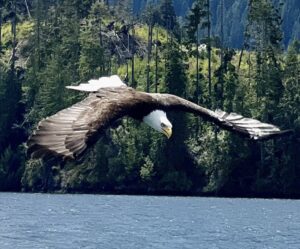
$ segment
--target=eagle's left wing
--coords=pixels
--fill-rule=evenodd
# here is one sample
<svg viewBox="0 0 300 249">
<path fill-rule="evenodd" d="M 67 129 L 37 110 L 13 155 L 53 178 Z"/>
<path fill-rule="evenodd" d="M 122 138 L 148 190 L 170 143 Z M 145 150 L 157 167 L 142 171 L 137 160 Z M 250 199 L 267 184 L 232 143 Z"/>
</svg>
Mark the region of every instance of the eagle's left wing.
<svg viewBox="0 0 300 249">
<path fill-rule="evenodd" d="M 246 137 L 256 140 L 263 140 L 285 135 L 291 134 L 293 132 L 290 130 L 280 130 L 280 128 L 274 125 L 262 122 L 258 120 L 250 118 L 243 117 L 242 115 L 234 113 L 227 113 L 223 111 L 219 110 L 213 111 L 203 107 L 184 99 L 174 95 L 170 94 L 152 94 L 153 97 L 157 99 L 163 109 L 171 111 L 171 110 L 184 111 L 192 113 L 201 117 L 206 120 L 214 123 L 220 127 L 227 130 L 234 132 Z"/>
</svg>

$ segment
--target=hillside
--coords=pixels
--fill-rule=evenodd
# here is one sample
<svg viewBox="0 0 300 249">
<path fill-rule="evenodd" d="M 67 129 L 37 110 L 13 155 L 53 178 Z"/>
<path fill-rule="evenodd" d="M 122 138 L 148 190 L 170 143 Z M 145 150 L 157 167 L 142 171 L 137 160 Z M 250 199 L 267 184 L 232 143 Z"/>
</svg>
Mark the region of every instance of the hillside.
<svg viewBox="0 0 300 249">
<path fill-rule="evenodd" d="M 244 31 L 247 23 L 248 1 L 232 0 L 224 0 L 224 36 L 225 44 L 229 47 L 236 48 L 240 48 L 243 46 L 244 36 Z M 281 1 L 282 3 L 280 7 L 281 16 L 283 20 L 282 27 L 284 35 L 283 43 L 286 48 L 293 39 L 300 39 L 300 2 L 297 0 L 282 1 L 278 0 L 272 0 L 277 7 Z M 220 12 L 221 8 L 220 6 L 221 0 L 211 0 L 212 28 L 213 35 L 220 36 L 221 23 L 220 18 Z M 174 7 L 177 15 L 183 17 L 187 14 L 194 1 L 192 0 L 174 0 Z M 137 13 L 141 13 L 145 7 L 147 3 L 159 2 L 159 0 L 154 1 L 152 0 L 143 0 L 145 1 L 134 0 L 134 9 Z"/>
<path fill-rule="evenodd" d="M 195 32 L 191 25 L 180 29 L 171 2 L 166 0 L 159 6 L 161 11 L 148 13 L 133 21 L 124 5 L 108 5 L 99 0 L 94 3 L 71 0 L 63 0 L 58 5 L 56 1 L 43 2 L 30 0 L 28 12 L 23 4 L 7 4 L 2 12 L 2 32 L 0 48 L 0 191 L 39 191 L 155 194 L 286 197 L 300 197 L 300 159 L 298 154 L 300 130 L 299 42 L 290 43 L 286 53 L 282 52 L 283 41 L 274 6 L 256 2 L 252 7 L 252 15 L 248 17 L 252 24 L 249 35 L 253 41 L 252 50 L 225 49 L 206 38 L 204 44 L 198 48 L 195 43 Z M 168 115 L 174 127 L 172 138 L 168 140 L 160 134 L 127 117 L 114 125 L 80 161 L 63 163 L 46 163 L 40 160 L 33 160 L 26 153 L 26 141 L 40 120 L 83 99 L 85 95 L 66 90 L 65 86 L 112 74 L 118 74 L 130 86 L 139 90 L 175 94 L 212 109 L 218 108 L 230 112 L 234 112 L 275 124 L 284 129 L 294 129 L 295 133 L 291 136 L 275 140 L 260 142 L 251 141 L 221 130 L 202 120 L 183 113 Z M 258 31 L 262 27 L 267 27 L 263 33 Z M 206 26 L 200 32 L 207 33 Z M 153 20 L 155 15 L 155 25 L 149 20 Z"/>
</svg>

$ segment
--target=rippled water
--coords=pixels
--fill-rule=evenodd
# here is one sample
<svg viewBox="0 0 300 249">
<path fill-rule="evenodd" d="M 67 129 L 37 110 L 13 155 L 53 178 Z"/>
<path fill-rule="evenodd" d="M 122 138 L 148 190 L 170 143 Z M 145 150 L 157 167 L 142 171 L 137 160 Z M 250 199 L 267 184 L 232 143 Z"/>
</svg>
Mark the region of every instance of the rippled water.
<svg viewBox="0 0 300 249">
<path fill-rule="evenodd" d="M 300 201 L 292 200 L 235 199 L 179 197 L 127 196 L 99 195 L 60 195 L 0 193 L 0 248 L 23 248 L 124 248 L 128 249 L 139 248 L 226 248 L 291 248 L 300 249 Z"/>
</svg>

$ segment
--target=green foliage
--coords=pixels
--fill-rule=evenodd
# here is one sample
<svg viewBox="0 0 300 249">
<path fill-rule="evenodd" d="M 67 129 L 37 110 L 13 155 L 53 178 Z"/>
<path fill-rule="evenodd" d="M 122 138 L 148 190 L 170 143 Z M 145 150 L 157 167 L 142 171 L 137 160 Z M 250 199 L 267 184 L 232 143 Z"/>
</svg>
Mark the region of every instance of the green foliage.
<svg viewBox="0 0 300 249">
<path fill-rule="evenodd" d="M 167 29 L 168 31 L 172 31 L 174 34 L 178 34 L 176 33 L 178 30 L 176 16 L 174 8 L 173 1 L 171 0 L 162 0 L 160 4 L 161 16 L 160 21 L 158 24 L 163 27 Z"/>
<path fill-rule="evenodd" d="M 29 21 L 25 21 L 23 22 L 18 24 L 17 27 L 17 39 L 27 39 L 30 35 L 30 34 L 33 30 L 33 23 Z M 5 23 L 2 28 L 2 35 L 1 39 L 3 44 L 3 46 L 9 46 L 10 42 L 12 38 L 11 29 L 11 24 L 9 23 Z"/>
<path fill-rule="evenodd" d="M 24 172 L 21 180 L 23 189 L 27 191 L 40 191 L 44 186 L 45 172 L 45 168 L 41 161 L 39 160 L 28 160 L 26 163 Z"/>
<path fill-rule="evenodd" d="M 17 148 L 13 148 L 9 146 L 1 153 L 0 162 L 0 190 L 5 191 L 20 191 L 21 189 L 21 180 L 24 170 L 24 149 L 21 145 Z"/>
<path fill-rule="evenodd" d="M 150 158 L 148 157 L 150 156 L 146 156 L 145 158 L 145 162 L 142 166 L 140 170 L 140 176 L 143 181 L 150 181 L 151 179 L 154 175 L 154 165 Z"/>
<path fill-rule="evenodd" d="M 226 0 L 224 5 L 224 35 L 224 41 L 229 47 L 238 48 L 242 48 L 244 41 L 244 30 L 247 26 L 248 4 L 251 1 L 231 0 Z M 300 24 L 298 8 L 298 3 L 296 0 L 290 1 L 275 0 L 271 2 L 277 7 L 279 12 L 283 19 L 282 27 L 284 32 L 283 42 L 285 47 L 295 39 L 300 39 Z M 220 0 L 210 0 L 212 19 L 212 33 L 221 38 L 221 20 L 220 15 L 221 9 Z M 187 13 L 198 0 L 173 0 L 174 9 L 179 19 L 184 19 Z M 160 1 L 158 0 L 134 0 L 134 9 L 137 14 L 143 11 L 147 5 L 156 4 Z"/>
<path fill-rule="evenodd" d="M 0 159 L 0 180 L 1 184 L 4 184 L 5 181 L 9 171 L 9 163 L 13 152 L 12 152 L 10 148 L 7 148 L 2 154 L 1 158 Z M 2 187 L 3 189 L 3 186 Z"/>
<path fill-rule="evenodd" d="M 191 43 L 198 43 L 197 40 L 197 32 L 199 32 L 199 29 L 203 29 L 207 24 L 207 13 L 208 15 L 207 9 L 206 0 L 197 0 L 196 2 L 195 0 L 191 8 L 190 12 L 187 17 L 187 22 L 186 26 L 187 32 L 188 42 Z"/>
<path fill-rule="evenodd" d="M 105 70 L 104 65 L 106 61 L 104 51 L 102 38 L 101 32 L 102 32 L 103 21 L 101 17 L 106 15 L 107 11 L 106 6 L 102 3 L 97 2 L 93 4 L 89 15 L 86 20 L 86 24 L 82 26 L 80 34 L 80 45 L 81 47 L 79 64 L 80 78 L 85 79 L 89 79 L 94 77 L 98 77 L 103 74 Z M 95 34 L 99 34 L 99 38 L 95 40 Z"/>
<path fill-rule="evenodd" d="M 281 101 L 282 112 L 284 116 L 282 117 L 285 124 L 290 127 L 294 127 L 295 126 L 294 122 L 298 119 L 300 112 L 300 96 L 299 73 L 299 61 L 298 57 L 299 51 L 299 43 L 296 41 L 289 46 L 287 54 L 285 61 L 284 78 L 284 82 L 285 90 L 283 94 Z"/>
</svg>

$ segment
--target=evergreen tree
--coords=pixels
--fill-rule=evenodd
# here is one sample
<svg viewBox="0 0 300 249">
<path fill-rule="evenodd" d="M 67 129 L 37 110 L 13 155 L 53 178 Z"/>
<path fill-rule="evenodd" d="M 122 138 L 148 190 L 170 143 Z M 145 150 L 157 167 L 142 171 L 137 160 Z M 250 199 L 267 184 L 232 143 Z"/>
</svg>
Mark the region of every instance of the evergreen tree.
<svg viewBox="0 0 300 249">
<path fill-rule="evenodd" d="M 19 145 L 26 140 L 24 129 L 20 125 L 23 120 L 24 106 L 21 101 L 22 95 L 22 91 L 21 86 L 22 82 L 18 75 L 18 70 L 16 66 L 17 56 L 16 57 L 17 45 L 17 23 L 18 19 L 17 16 L 18 6 L 16 1 L 8 1 L 7 5 L 10 15 L 7 16 L 11 26 L 11 46 L 8 51 L 11 55 L 9 61 L 9 65 L 3 65 L 0 60 L 0 123 L 1 127 L 0 134 L 0 177 L 2 181 L 0 185 L 0 190 L 7 190 L 11 189 L 16 190 L 20 190 L 20 181 L 23 168 L 24 159 L 22 147 Z"/>
<path fill-rule="evenodd" d="M 133 14 L 133 0 L 119 0 L 116 4 L 114 10 L 116 14 L 116 16 L 120 16 L 121 18 L 121 20 L 126 20 L 128 22 L 130 21 L 131 17 Z"/>
<path fill-rule="evenodd" d="M 276 180 L 280 181 L 282 194 L 295 194 L 297 189 L 299 189 L 300 185 L 298 180 L 300 175 L 300 159 L 298 150 L 299 146 L 300 126 L 300 93 L 299 70 L 300 62 L 298 57 L 300 50 L 300 46 L 298 41 L 294 41 L 289 47 L 285 61 L 284 76 L 284 92 L 280 104 L 280 120 L 283 126 L 289 129 L 294 129 L 295 133 L 293 139 L 285 140 L 280 147 L 284 149 L 282 157 L 282 166 L 280 172 L 280 177 Z"/>
<path fill-rule="evenodd" d="M 299 64 L 300 62 L 298 58 L 300 45 L 298 41 L 294 41 L 288 48 L 287 55 L 285 60 L 284 77 L 284 89 L 283 98 L 281 99 L 282 115 L 283 113 L 282 121 L 286 128 L 291 127 L 296 127 L 296 123 L 298 119 L 300 112 L 300 93 L 299 70 L 300 72 Z"/>
<path fill-rule="evenodd" d="M 190 178 L 193 171 L 193 163 L 189 156 L 185 142 L 188 136 L 187 129 L 187 115 L 184 113 L 178 113 L 173 115 L 168 113 L 168 115 L 173 125 L 173 137 L 166 144 L 164 149 L 165 159 L 160 167 L 162 167 L 158 171 L 162 178 L 160 182 L 161 187 L 166 191 L 189 191 L 192 187 L 192 182 Z M 168 59 L 166 63 L 166 70 L 165 77 L 166 91 L 169 93 L 184 97 L 186 96 L 187 86 L 186 84 L 187 80 L 186 73 L 184 67 L 183 55 L 175 41 L 170 41 L 165 55 Z"/>
<path fill-rule="evenodd" d="M 280 28 L 281 18 L 270 0 L 254 0 L 249 3 L 249 13 L 248 17 L 250 28 L 250 36 L 254 43 L 252 45 L 256 52 L 256 61 L 257 65 L 256 80 L 257 84 L 256 89 L 256 93 L 260 107 L 263 104 L 262 115 L 265 121 L 273 122 L 278 104 L 282 95 L 283 86 L 282 88 L 281 70 L 279 58 L 282 52 L 281 48 L 282 32 Z"/>
<path fill-rule="evenodd" d="M 104 29 L 103 20 L 107 15 L 107 6 L 102 3 L 97 2 L 92 5 L 90 13 L 81 28 L 80 39 L 81 50 L 80 55 L 79 67 L 80 71 L 80 75 L 82 79 L 87 80 L 93 78 L 97 78 L 104 74 L 109 72 L 108 66 L 109 62 L 107 58 L 109 53 L 104 51 L 109 49 L 105 47 L 102 31 Z M 95 34 L 97 34 L 97 39 L 95 38 Z"/>
<path fill-rule="evenodd" d="M 32 72 L 34 76 L 37 76 L 38 96 L 36 97 L 30 119 L 33 118 L 34 123 L 42 117 L 53 113 L 64 107 L 72 102 L 70 99 L 66 98 L 65 91 L 65 85 L 73 82 L 77 82 L 79 78 L 78 71 L 78 63 L 80 50 L 79 37 L 79 30 L 78 11 L 75 7 L 70 7 L 74 3 L 73 0 L 69 0 L 60 5 L 56 5 L 55 10 L 53 10 L 47 29 L 41 32 L 52 33 L 53 35 L 43 44 L 37 44 L 40 49 L 36 55 L 39 59 L 41 53 L 43 57 L 42 62 L 46 61 L 47 62 L 37 66 L 40 68 L 37 75 L 36 72 Z M 34 42 L 40 42 L 41 40 L 37 38 Z M 37 15 L 37 25 L 39 21 Z M 36 32 L 40 31 L 37 28 Z M 42 65 L 48 65 L 45 67 Z"/>
<path fill-rule="evenodd" d="M 4 5 L 4 1 L 2 0 L 0 0 L 0 55 L 2 52 L 2 10 Z"/>
<path fill-rule="evenodd" d="M 173 32 L 175 35 L 178 30 L 175 10 L 174 9 L 173 1 L 171 0 L 162 0 L 160 5 L 161 15 L 161 19 L 160 24 L 161 26 L 166 28 L 167 30 Z"/>
<path fill-rule="evenodd" d="M 256 83 L 255 87 L 256 99 L 256 108 L 259 112 L 261 119 L 267 122 L 274 123 L 278 119 L 279 105 L 283 93 L 282 72 L 280 58 L 282 54 L 282 41 L 281 20 L 279 13 L 270 0 L 254 0 L 249 2 L 249 13 L 248 17 L 249 27 L 249 37 L 251 41 L 250 48 L 255 51 L 256 67 L 255 77 Z M 282 158 L 277 151 L 281 151 L 280 145 L 269 141 L 260 145 L 260 162 L 258 165 L 258 174 L 256 186 L 258 192 L 264 191 L 277 192 L 276 183 L 278 179 L 282 164 Z"/>
<path fill-rule="evenodd" d="M 195 1 L 191 9 L 190 13 L 187 17 L 187 21 L 186 28 L 187 32 L 188 42 L 187 42 L 189 47 L 194 44 L 196 48 L 193 54 L 195 54 L 196 58 L 196 91 L 195 95 L 196 95 L 195 99 L 196 103 L 199 103 L 200 87 L 200 79 L 199 56 L 199 47 L 200 39 L 199 34 L 200 30 L 206 22 L 205 19 L 207 12 L 206 14 L 205 8 L 205 4 L 204 0 L 197 0 L 199 1 Z"/>
</svg>

